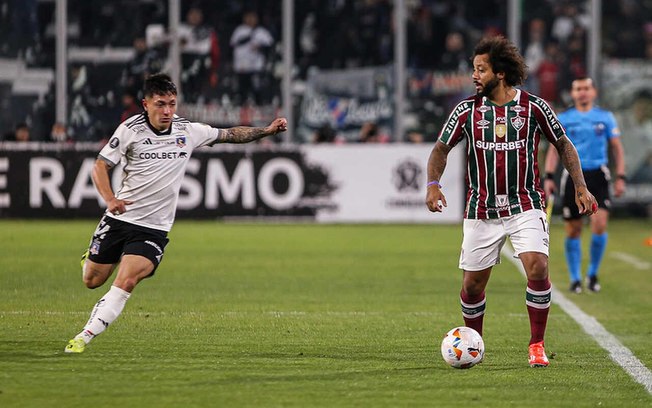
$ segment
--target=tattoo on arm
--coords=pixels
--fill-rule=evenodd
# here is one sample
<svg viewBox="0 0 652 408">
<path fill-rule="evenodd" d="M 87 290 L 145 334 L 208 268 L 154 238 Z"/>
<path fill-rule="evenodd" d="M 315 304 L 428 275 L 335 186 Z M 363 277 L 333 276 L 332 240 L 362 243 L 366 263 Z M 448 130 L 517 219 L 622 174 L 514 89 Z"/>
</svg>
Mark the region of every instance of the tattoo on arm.
<svg viewBox="0 0 652 408">
<path fill-rule="evenodd" d="M 428 163 L 428 180 L 440 180 L 446 166 L 447 162 L 447 156 L 451 149 L 451 147 L 443 143 L 438 141 L 435 145 L 431 153 Z"/>
<path fill-rule="evenodd" d="M 562 163 L 568 172 L 577 190 L 578 187 L 586 187 L 586 185 L 582 171 L 579 157 L 575 148 L 567 137 L 562 137 L 555 142 L 555 146 L 561 158 Z M 578 193 L 579 196 L 582 193 Z"/>
<path fill-rule="evenodd" d="M 227 143 L 246 143 L 257 140 L 263 137 L 270 135 L 267 129 L 263 127 L 248 127 L 240 126 L 226 129 L 221 133 L 220 142 Z"/>
</svg>

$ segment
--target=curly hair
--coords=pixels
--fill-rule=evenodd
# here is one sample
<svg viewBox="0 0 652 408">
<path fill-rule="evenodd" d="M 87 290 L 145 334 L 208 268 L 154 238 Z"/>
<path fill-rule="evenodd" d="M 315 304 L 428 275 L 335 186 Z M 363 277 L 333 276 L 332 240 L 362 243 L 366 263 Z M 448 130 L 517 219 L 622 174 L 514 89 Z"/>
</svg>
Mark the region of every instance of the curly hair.
<svg viewBox="0 0 652 408">
<path fill-rule="evenodd" d="M 481 40 L 476 46 L 474 52 L 474 56 L 488 54 L 490 64 L 494 73 L 502 72 L 505 76 L 505 83 L 510 86 L 522 85 L 527 76 L 527 66 L 522 55 L 519 52 L 516 46 L 509 40 L 501 36 L 487 37 Z"/>
</svg>

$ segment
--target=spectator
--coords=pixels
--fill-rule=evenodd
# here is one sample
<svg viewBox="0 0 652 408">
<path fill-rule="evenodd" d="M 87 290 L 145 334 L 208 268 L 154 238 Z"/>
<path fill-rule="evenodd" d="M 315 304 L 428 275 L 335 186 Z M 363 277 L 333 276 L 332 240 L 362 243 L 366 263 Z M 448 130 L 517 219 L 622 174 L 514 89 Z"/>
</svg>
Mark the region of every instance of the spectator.
<svg viewBox="0 0 652 408">
<path fill-rule="evenodd" d="M 363 0 L 359 4 L 355 13 L 355 25 L 360 43 L 360 66 L 371 66 L 378 65 L 386 61 L 382 61 L 381 54 L 381 46 L 387 43 L 390 30 L 385 18 L 389 13 L 385 11 L 383 2 L 376 0 Z"/>
<path fill-rule="evenodd" d="M 186 23 L 181 24 L 179 28 L 179 34 L 181 42 L 182 71 L 181 76 L 182 88 L 184 97 L 187 102 L 194 103 L 200 99 L 205 84 L 209 83 L 212 88 L 216 87 L 218 78 L 217 73 L 220 56 L 220 49 L 217 35 L 211 27 L 204 24 L 203 12 L 198 7 L 191 7 L 188 12 L 186 18 Z"/>
<path fill-rule="evenodd" d="M 416 144 L 420 144 L 424 142 L 424 134 L 416 130 L 410 130 L 407 134 L 407 142 L 409 143 Z"/>
<path fill-rule="evenodd" d="M 389 136 L 385 134 L 380 132 L 378 125 L 372 122 L 367 122 L 362 125 L 360 130 L 359 137 L 359 143 L 387 143 L 389 140 Z"/>
<path fill-rule="evenodd" d="M 11 132 L 6 135 L 5 140 L 10 141 L 22 142 L 26 142 L 30 141 L 30 128 L 25 122 L 17 124 L 13 132 Z"/>
<path fill-rule="evenodd" d="M 128 89 L 124 91 L 122 97 L 122 101 L 123 111 L 120 118 L 120 123 L 124 122 L 125 120 L 134 115 L 139 113 L 143 110 L 141 105 L 138 100 L 137 92 L 133 90 Z"/>
<path fill-rule="evenodd" d="M 336 138 L 336 133 L 330 124 L 325 124 L 318 128 L 315 132 L 313 136 L 313 144 L 328 143 L 334 143 Z"/>
<path fill-rule="evenodd" d="M 65 124 L 59 122 L 55 122 L 52 127 L 49 140 L 53 142 L 68 142 L 72 140 L 68 135 Z"/>
<path fill-rule="evenodd" d="M 230 43 L 233 48 L 233 60 L 234 70 L 237 75 L 239 96 L 242 101 L 246 101 L 252 98 L 256 104 L 260 105 L 263 101 L 265 75 L 266 53 L 272 48 L 274 41 L 268 30 L 258 25 L 258 14 L 252 11 L 247 11 L 243 17 L 243 23 L 236 28 L 231 36 Z"/>
<path fill-rule="evenodd" d="M 538 66 L 538 69 L 535 71 L 537 80 L 540 90 L 538 94 L 549 103 L 554 105 L 559 102 L 559 88 L 558 88 L 560 77 L 560 65 L 559 46 L 555 41 L 551 41 L 546 45 L 544 58 Z"/>
<path fill-rule="evenodd" d="M 570 3 L 560 5 L 560 12 L 558 12 L 552 27 L 552 35 L 561 45 L 565 45 L 572 33 L 574 28 L 578 24 L 579 12 L 577 5 Z"/>
<path fill-rule="evenodd" d="M 546 37 L 546 28 L 545 23 L 541 18 L 536 18 L 529 22 L 529 38 L 524 55 L 526 64 L 530 72 L 537 73 L 540 66 L 546 57 L 545 45 Z M 534 93 L 540 93 L 540 85 L 538 82 L 538 75 L 531 75 L 526 80 L 526 86 L 528 90 Z M 542 94 L 541 96 L 545 98 Z"/>
<path fill-rule="evenodd" d="M 149 48 L 144 37 L 136 37 L 133 42 L 133 47 L 135 52 L 134 57 L 127 65 L 123 72 L 122 83 L 125 88 L 136 89 L 142 89 L 145 79 L 151 74 L 161 71 L 164 62 L 164 58 L 156 48 Z"/>
<path fill-rule="evenodd" d="M 442 49 L 445 26 L 443 16 L 434 16 L 430 7 L 418 6 L 411 14 L 407 23 L 408 59 L 408 65 L 412 68 L 432 68 L 436 66 L 437 58 L 443 51 Z"/>
<path fill-rule="evenodd" d="M 458 32 L 451 32 L 446 37 L 445 46 L 445 50 L 441 57 L 439 69 L 446 71 L 462 71 L 464 72 L 469 71 L 470 67 L 465 47 L 464 37 Z"/>
<path fill-rule="evenodd" d="M 39 41 L 39 30 L 37 14 L 38 3 L 37 0 L 13 0 L 10 5 L 12 12 L 12 21 L 11 38 L 12 52 L 23 57 L 29 62 L 35 57 L 34 53 Z"/>
</svg>

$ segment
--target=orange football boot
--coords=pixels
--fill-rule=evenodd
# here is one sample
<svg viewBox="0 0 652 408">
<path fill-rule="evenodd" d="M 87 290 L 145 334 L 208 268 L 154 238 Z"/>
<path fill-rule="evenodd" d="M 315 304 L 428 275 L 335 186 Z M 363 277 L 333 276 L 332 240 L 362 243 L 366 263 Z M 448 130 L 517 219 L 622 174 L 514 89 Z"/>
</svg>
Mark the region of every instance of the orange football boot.
<svg viewBox="0 0 652 408">
<path fill-rule="evenodd" d="M 537 343 L 531 344 L 529 347 L 529 363 L 531 367 L 546 367 L 549 365 L 549 361 L 546 355 L 544 347 L 544 342 L 542 341 Z"/>
</svg>

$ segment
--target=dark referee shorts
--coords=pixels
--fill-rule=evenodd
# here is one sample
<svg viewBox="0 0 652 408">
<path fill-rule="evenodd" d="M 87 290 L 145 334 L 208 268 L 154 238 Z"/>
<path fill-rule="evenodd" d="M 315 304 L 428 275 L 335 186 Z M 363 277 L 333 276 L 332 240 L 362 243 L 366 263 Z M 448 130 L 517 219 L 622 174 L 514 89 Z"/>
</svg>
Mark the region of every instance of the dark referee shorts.
<svg viewBox="0 0 652 408">
<path fill-rule="evenodd" d="M 588 190 L 595 196 L 599 208 L 609 210 L 611 206 L 609 191 L 609 186 L 610 174 L 608 168 L 604 167 L 594 170 L 584 170 L 583 172 Z M 570 178 L 568 172 L 564 171 L 562 175 L 561 184 L 561 191 L 563 191 L 563 204 L 562 215 L 565 220 L 579 219 L 581 216 L 578 208 L 575 202 L 575 191 L 574 184 Z"/>
<path fill-rule="evenodd" d="M 152 275 L 162 260 L 165 247 L 169 241 L 166 232 L 136 225 L 115 219 L 104 215 L 93 235 L 89 248 L 89 259 L 94 262 L 102 264 L 116 264 L 124 254 L 144 256 L 154 264 Z"/>
</svg>

